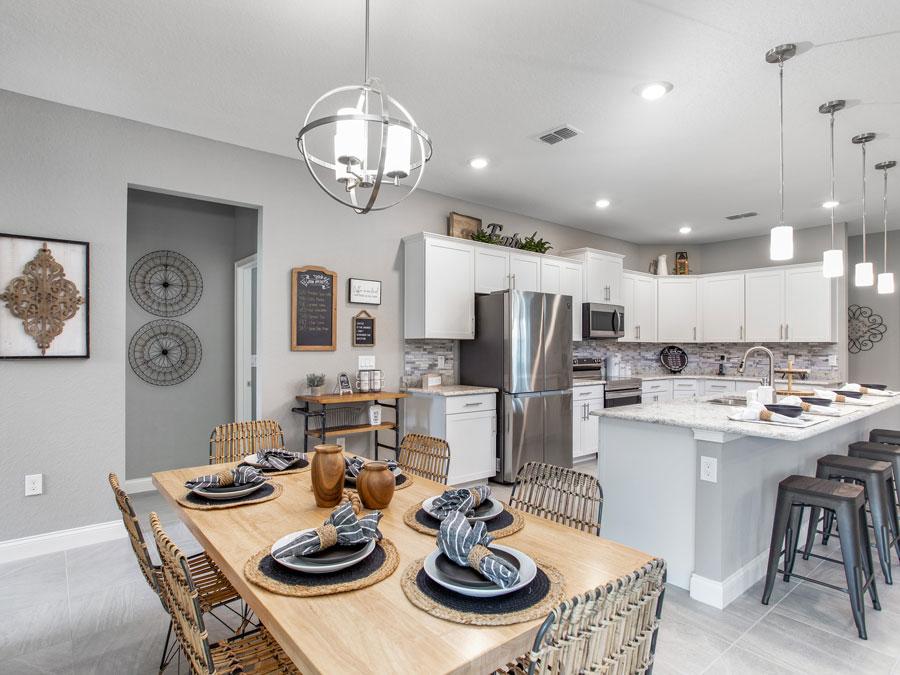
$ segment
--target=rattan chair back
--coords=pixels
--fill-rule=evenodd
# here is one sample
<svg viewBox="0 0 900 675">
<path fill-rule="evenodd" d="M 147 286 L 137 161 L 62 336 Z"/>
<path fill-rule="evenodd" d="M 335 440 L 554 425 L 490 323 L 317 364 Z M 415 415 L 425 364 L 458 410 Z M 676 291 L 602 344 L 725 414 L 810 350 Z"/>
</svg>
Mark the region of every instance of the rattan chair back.
<svg viewBox="0 0 900 675">
<path fill-rule="evenodd" d="M 163 530 L 156 512 L 150 514 L 151 527 L 161 560 L 160 580 L 167 607 L 171 616 L 176 637 L 189 664 L 191 673 L 216 673 L 199 599 L 199 595 L 192 579 L 187 559 L 183 553 Z"/>
<path fill-rule="evenodd" d="M 122 519 L 128 534 L 130 543 L 141 571 L 151 589 L 163 599 L 159 586 L 157 572 L 151 560 L 148 548 L 143 536 L 140 523 L 133 509 L 128 495 L 121 487 L 119 479 L 115 473 L 110 473 L 108 477 L 109 483 L 114 494 L 117 506 L 121 513 Z"/>
<path fill-rule="evenodd" d="M 448 479 L 450 456 L 450 449 L 448 444 L 444 439 L 418 434 L 407 434 L 401 441 L 397 461 L 399 466 L 406 472 L 437 482 L 446 484 Z"/>
<path fill-rule="evenodd" d="M 234 422 L 215 427 L 210 436 L 210 464 L 222 463 L 238 461 L 261 450 L 270 449 L 284 449 L 284 434 L 278 422 L 273 420 L 250 420 L 252 421 Z"/>
<path fill-rule="evenodd" d="M 591 475 L 568 468 L 537 462 L 528 462 L 519 470 L 510 499 L 510 506 L 529 513 L 584 531 L 599 535 L 602 515 L 603 496 L 602 489 L 597 479 Z"/>
</svg>

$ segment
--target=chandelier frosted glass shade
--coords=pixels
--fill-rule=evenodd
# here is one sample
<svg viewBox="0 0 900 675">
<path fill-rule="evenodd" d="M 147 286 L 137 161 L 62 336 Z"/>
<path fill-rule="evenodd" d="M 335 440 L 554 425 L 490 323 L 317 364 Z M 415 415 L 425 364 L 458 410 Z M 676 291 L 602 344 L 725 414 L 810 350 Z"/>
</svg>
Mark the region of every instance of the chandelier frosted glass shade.
<svg viewBox="0 0 900 675">
<path fill-rule="evenodd" d="M 309 110 L 296 140 L 298 149 L 316 183 L 333 199 L 361 214 L 389 208 L 404 200 L 418 187 L 432 153 L 431 140 L 402 105 L 384 92 L 378 81 L 373 79 L 366 84 L 338 87 L 321 96 Z"/>
<path fill-rule="evenodd" d="M 827 278 L 835 278 L 842 277 L 844 273 L 843 262 L 843 251 L 840 249 L 831 249 L 823 252 L 823 275 Z"/>
<path fill-rule="evenodd" d="M 793 243 L 793 227 L 782 225 L 774 227 L 770 230 L 770 260 L 777 261 L 790 260 L 794 256 Z"/>
<path fill-rule="evenodd" d="M 875 280 L 874 277 L 874 266 L 872 262 L 860 262 L 855 265 L 854 284 L 857 287 L 868 287 L 873 286 Z"/>
<path fill-rule="evenodd" d="M 877 294 L 891 294 L 895 291 L 894 280 L 894 273 L 890 272 L 886 272 L 877 274 Z"/>
</svg>

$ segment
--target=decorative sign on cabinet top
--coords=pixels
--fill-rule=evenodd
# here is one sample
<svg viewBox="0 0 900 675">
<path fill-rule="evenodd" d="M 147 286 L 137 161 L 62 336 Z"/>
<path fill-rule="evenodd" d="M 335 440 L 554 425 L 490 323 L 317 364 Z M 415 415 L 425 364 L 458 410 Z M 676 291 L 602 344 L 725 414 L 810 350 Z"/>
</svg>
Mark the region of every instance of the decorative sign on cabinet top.
<svg viewBox="0 0 900 675">
<path fill-rule="evenodd" d="M 336 347 L 335 317 L 336 313 L 336 298 L 335 293 L 337 273 L 321 267 L 307 266 L 292 269 L 291 280 L 291 350 L 296 351 L 334 351 Z"/>
</svg>

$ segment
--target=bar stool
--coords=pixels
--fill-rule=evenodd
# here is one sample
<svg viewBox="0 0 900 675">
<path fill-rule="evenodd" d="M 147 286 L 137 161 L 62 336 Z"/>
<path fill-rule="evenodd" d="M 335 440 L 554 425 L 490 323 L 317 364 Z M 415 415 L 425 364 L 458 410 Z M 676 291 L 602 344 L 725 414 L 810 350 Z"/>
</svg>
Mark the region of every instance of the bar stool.
<svg viewBox="0 0 900 675">
<path fill-rule="evenodd" d="M 898 445 L 900 445 L 900 430 L 884 429 L 874 429 L 870 431 L 869 438 L 869 442 L 884 443 Z"/>
<path fill-rule="evenodd" d="M 900 488 L 900 432 L 896 431 L 876 429 L 870 432 L 870 442 L 861 441 L 850 444 L 848 451 L 850 456 L 856 456 L 888 462 L 893 465 L 895 487 Z M 885 440 L 872 440 L 877 439 L 893 438 L 897 442 Z M 900 490 L 897 494 L 900 500 Z"/>
<path fill-rule="evenodd" d="M 897 539 L 898 525 L 896 509 L 896 498 L 892 466 L 887 462 L 858 457 L 832 454 L 821 457 L 817 462 L 816 477 L 832 480 L 848 480 L 864 486 L 875 535 L 875 542 L 886 584 L 892 584 L 892 574 L 891 547 L 897 544 L 900 556 L 900 543 Z M 813 545 L 821 510 L 813 506 L 810 516 L 803 558 L 808 559 Z M 834 518 L 832 514 L 826 513 L 822 533 L 824 546 L 830 536 Z"/>
<path fill-rule="evenodd" d="M 855 623 L 860 639 L 867 639 L 864 611 L 864 593 L 868 590 L 874 609 L 881 610 L 877 593 L 866 521 L 864 487 L 854 484 L 793 474 L 779 483 L 764 592 L 762 598 L 762 604 L 768 604 L 773 589 L 776 573 L 783 573 L 786 582 L 793 576 L 806 581 L 849 593 Z M 847 589 L 793 573 L 803 512 L 807 506 L 827 509 L 835 514 L 841 534 L 841 561 L 811 553 L 820 559 L 843 563 L 847 582 Z M 783 553 L 785 558 L 784 569 L 778 569 L 778 561 Z"/>
</svg>

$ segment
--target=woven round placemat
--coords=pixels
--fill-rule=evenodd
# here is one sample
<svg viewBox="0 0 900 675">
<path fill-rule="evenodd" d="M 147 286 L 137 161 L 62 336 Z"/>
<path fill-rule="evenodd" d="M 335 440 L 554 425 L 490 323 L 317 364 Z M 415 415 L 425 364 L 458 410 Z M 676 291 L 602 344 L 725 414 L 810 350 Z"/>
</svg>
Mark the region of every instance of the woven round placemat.
<svg viewBox="0 0 900 675">
<path fill-rule="evenodd" d="M 207 499 L 190 492 L 177 498 L 177 502 L 186 508 L 201 510 L 213 510 L 224 509 L 264 502 L 275 499 L 281 495 L 284 487 L 278 482 L 269 482 L 257 491 L 243 497 L 227 501 L 220 501 Z"/>
<path fill-rule="evenodd" d="M 342 593 L 368 587 L 389 577 L 399 565 L 399 556 L 396 548 L 390 540 L 382 539 L 370 555 L 361 562 L 343 570 L 325 574 L 307 574 L 296 572 L 277 563 L 270 554 L 270 547 L 263 549 L 250 558 L 245 565 L 244 574 L 248 580 L 270 591 L 283 595 L 299 597 L 309 597 Z"/>
<path fill-rule="evenodd" d="M 561 572 L 549 564 L 536 560 L 538 570 L 534 580 L 519 591 L 493 598 L 477 598 L 462 595 L 449 590 L 432 581 L 423 569 L 423 559 L 419 559 L 407 566 L 401 578 L 401 587 L 412 604 L 433 616 L 456 623 L 485 626 L 509 625 L 546 617 L 565 597 L 564 579 Z"/>
<path fill-rule="evenodd" d="M 509 536 L 521 530 L 525 524 L 522 514 L 516 510 L 504 505 L 504 511 L 495 518 L 485 523 L 488 532 L 496 539 Z M 403 517 L 404 523 L 420 533 L 435 536 L 439 533 L 440 521 L 427 513 L 421 508 L 421 504 L 416 504 L 407 509 Z"/>
<path fill-rule="evenodd" d="M 414 482 L 412 476 L 405 474 L 396 475 L 395 486 L 395 491 L 409 487 Z M 345 479 L 344 488 L 356 490 L 356 482 Z"/>
</svg>

